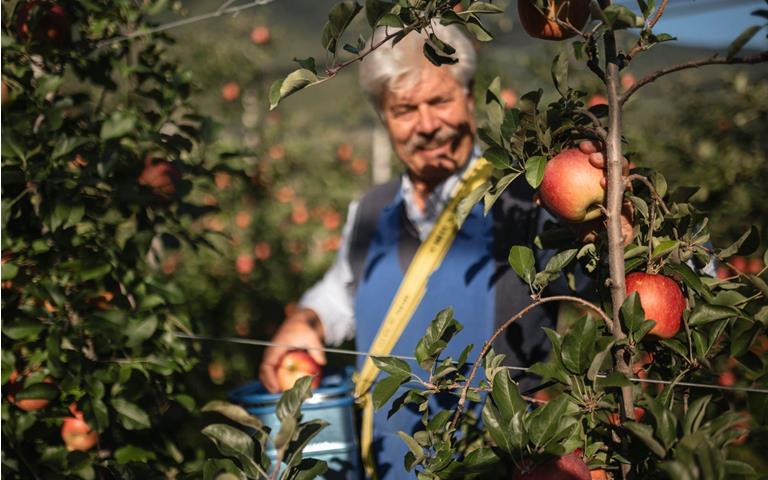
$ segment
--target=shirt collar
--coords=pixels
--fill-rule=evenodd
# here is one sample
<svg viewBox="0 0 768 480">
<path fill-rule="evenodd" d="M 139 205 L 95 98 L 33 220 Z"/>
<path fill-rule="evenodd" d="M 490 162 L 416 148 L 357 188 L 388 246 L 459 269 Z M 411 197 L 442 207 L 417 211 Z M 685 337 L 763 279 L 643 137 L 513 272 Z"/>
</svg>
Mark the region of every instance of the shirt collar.
<svg viewBox="0 0 768 480">
<path fill-rule="evenodd" d="M 417 207 L 413 198 L 413 184 L 407 172 L 402 175 L 400 193 L 405 205 L 405 212 L 408 218 L 418 231 L 420 240 L 424 241 L 431 231 L 438 216 L 448 202 L 452 192 L 464 173 L 481 155 L 480 149 L 475 145 L 468 161 L 463 167 L 455 172 L 435 188 L 428 196 L 425 203 L 425 208 L 423 212 Z"/>
</svg>

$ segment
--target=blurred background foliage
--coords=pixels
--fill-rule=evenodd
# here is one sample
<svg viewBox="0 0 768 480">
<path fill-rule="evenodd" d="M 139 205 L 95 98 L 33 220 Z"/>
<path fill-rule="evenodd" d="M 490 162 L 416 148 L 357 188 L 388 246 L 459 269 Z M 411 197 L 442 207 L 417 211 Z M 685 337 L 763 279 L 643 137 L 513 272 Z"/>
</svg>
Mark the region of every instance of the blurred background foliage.
<svg viewBox="0 0 768 480">
<path fill-rule="evenodd" d="M 169 301 L 151 312 L 182 319 L 183 330 L 209 336 L 268 339 L 304 290 L 317 281 L 333 260 L 349 202 L 371 185 L 372 134 L 378 119 L 357 89 L 355 68 L 345 69 L 336 78 L 285 100 L 276 111 L 268 112 L 268 85 L 293 69 L 292 58 L 323 57 L 318 37 L 332 1 L 292 0 L 279 2 L 171 30 L 162 54 L 169 68 L 178 68 L 178 84 L 164 83 L 169 110 L 187 104 L 197 113 L 193 144 L 167 150 L 184 172 L 183 202 L 196 208 L 158 209 L 147 230 L 174 234 L 189 240 L 175 241 L 168 236 L 135 237 L 137 245 L 126 261 L 137 262 L 136 272 L 153 288 L 177 289 L 179 302 Z M 766 159 L 768 78 L 765 66 L 742 68 L 707 67 L 670 76 L 640 92 L 627 107 L 625 118 L 628 157 L 637 164 L 661 170 L 672 185 L 692 185 L 702 187 L 696 197 L 702 209 L 711 212 L 711 231 L 718 244 L 725 245 L 737 239 L 749 224 L 757 224 L 764 239 L 768 222 L 764 182 L 768 175 Z M 476 91 L 481 93 L 497 74 L 514 97 L 541 87 L 553 98 L 549 61 L 561 46 L 534 42 L 517 27 L 513 2 L 506 2 L 507 14 L 492 19 L 496 41 L 481 45 Z M 174 374 L 184 373 L 180 392 L 193 396 L 199 405 L 257 377 L 261 348 L 220 342 L 173 342 L 169 353 L 180 355 Z M 157 23 L 214 10 L 222 3 L 199 0 L 180 2 L 147 2 L 140 8 L 119 2 L 129 14 L 141 9 Z M 82 65 L 91 84 L 69 71 L 61 79 L 60 92 L 86 91 L 95 102 L 107 80 L 94 73 L 109 64 L 109 58 L 78 59 L 75 54 L 65 62 Z M 632 73 L 637 79 L 661 64 L 670 64 L 712 53 L 670 43 L 632 63 Z M 122 96 L 106 99 L 102 112 L 138 104 L 136 86 L 118 69 L 112 77 Z M 132 147 L 115 182 L 129 179 L 125 190 L 132 194 L 145 157 Z M 3 259 L 20 238 L 17 232 L 6 230 L 8 188 L 4 139 L 3 178 Z M 20 111 L 30 93 L 11 83 L 11 108 L 3 100 L 3 132 L 12 127 L 10 108 Z M 3 79 L 14 65 L 5 50 L 15 1 L 3 1 Z M 571 83 L 589 93 L 600 94 L 590 73 L 572 74 Z M 140 197 L 123 197 L 127 211 L 143 211 L 147 200 Z M 120 287 L 107 282 L 87 287 L 93 295 Z M 112 17 L 103 21 L 123 27 L 136 19 Z M 41 290 L 35 316 L 53 293 Z M 56 171 L 78 168 L 98 173 L 61 160 Z M 3 287 L 3 315 L 7 315 L 9 290 Z M 127 296 L 117 293 L 114 305 L 128 306 Z M 330 355 L 331 363 L 349 363 L 352 359 Z M 749 441 L 763 442 L 766 433 L 755 432 Z M 390 163 L 393 175 L 401 170 L 394 157 Z M 151 125 L 147 124 L 143 141 L 150 141 Z M 363 31 L 362 18 L 352 27 Z M 8 376 L 4 355 L 3 380 Z M 46 108 L 41 99 L 33 108 Z M 201 457 L 199 450 L 186 459 Z M 3 336 L 5 350 L 10 338 Z"/>
</svg>

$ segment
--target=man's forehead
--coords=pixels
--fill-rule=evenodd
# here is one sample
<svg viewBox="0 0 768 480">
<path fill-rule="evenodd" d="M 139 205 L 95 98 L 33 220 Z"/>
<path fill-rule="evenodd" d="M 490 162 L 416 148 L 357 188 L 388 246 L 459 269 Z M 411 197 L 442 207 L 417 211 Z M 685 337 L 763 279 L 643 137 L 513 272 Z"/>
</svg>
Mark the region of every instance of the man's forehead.
<svg viewBox="0 0 768 480">
<path fill-rule="evenodd" d="M 388 103 L 410 103 L 422 101 L 437 96 L 454 92 L 456 90 L 462 88 L 448 68 L 441 68 L 429 65 L 412 72 L 406 76 L 391 82 L 386 90 L 385 95 Z"/>
</svg>

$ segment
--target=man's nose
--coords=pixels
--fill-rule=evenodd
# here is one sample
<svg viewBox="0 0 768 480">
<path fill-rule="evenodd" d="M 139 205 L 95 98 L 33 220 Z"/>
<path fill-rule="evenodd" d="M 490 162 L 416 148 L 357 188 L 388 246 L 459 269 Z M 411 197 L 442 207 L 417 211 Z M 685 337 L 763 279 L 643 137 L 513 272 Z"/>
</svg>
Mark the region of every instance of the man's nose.
<svg viewBox="0 0 768 480">
<path fill-rule="evenodd" d="M 439 121 L 431 107 L 428 105 L 419 105 L 419 121 L 417 127 L 418 133 L 428 136 L 433 135 L 439 128 Z"/>
</svg>

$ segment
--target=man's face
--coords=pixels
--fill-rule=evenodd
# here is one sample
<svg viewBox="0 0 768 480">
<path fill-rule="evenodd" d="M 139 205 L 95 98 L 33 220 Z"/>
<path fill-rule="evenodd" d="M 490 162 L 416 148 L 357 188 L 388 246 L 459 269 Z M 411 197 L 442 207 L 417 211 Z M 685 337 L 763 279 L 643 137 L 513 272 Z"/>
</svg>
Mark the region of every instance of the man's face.
<svg viewBox="0 0 768 480">
<path fill-rule="evenodd" d="M 433 188 L 466 163 L 473 147 L 475 129 L 473 97 L 460 85 L 447 68 L 439 68 L 427 63 L 421 70 L 413 86 L 389 89 L 385 92 L 382 103 L 384 120 L 396 153 L 404 163 L 415 180 L 423 182 Z"/>
</svg>

